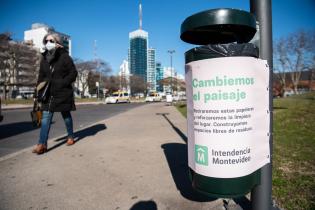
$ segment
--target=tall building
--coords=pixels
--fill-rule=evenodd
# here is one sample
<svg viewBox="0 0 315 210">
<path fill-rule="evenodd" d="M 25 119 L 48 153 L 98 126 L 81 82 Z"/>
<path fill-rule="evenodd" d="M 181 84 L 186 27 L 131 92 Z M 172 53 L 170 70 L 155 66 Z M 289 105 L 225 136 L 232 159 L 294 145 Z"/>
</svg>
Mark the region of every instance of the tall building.
<svg viewBox="0 0 315 210">
<path fill-rule="evenodd" d="M 130 78 L 130 73 L 128 65 L 128 61 L 127 60 L 123 60 L 122 64 L 120 66 L 120 70 L 118 74 L 120 78 L 120 89 L 128 92 L 129 94 L 130 92 L 130 84 L 129 86 Z"/>
<path fill-rule="evenodd" d="M 139 29 L 129 33 L 129 49 L 128 56 L 129 68 L 131 75 L 141 77 L 145 83 L 149 82 L 153 85 L 148 88 L 150 89 L 155 89 L 154 84 L 155 84 L 154 80 L 155 58 L 155 50 L 148 47 L 148 33 L 142 29 L 142 7 L 140 3 L 139 8 Z"/>
<path fill-rule="evenodd" d="M 131 75 L 140 76 L 146 83 L 147 79 L 147 69 L 148 41 L 148 34 L 147 32 L 142 30 L 143 29 L 138 29 L 138 30 L 131 32 L 129 35 L 130 44 L 129 49 L 129 67 Z"/>
<path fill-rule="evenodd" d="M 148 51 L 148 60 L 147 77 L 147 81 L 149 85 L 148 89 L 150 90 L 148 91 L 156 91 L 156 71 L 155 54 L 155 49 L 153 48 L 149 48 Z"/>
<path fill-rule="evenodd" d="M 160 85 L 159 82 L 160 80 L 164 79 L 164 73 L 161 62 L 156 62 L 156 90 L 159 92 L 163 92 L 163 85 Z"/>
<path fill-rule="evenodd" d="M 70 56 L 72 53 L 71 39 L 70 36 L 63 33 L 58 32 L 52 27 L 48 26 L 44 24 L 38 23 L 34 23 L 33 25 L 32 23 L 32 28 L 30 30 L 26 30 L 24 33 L 24 40 L 25 42 L 33 44 L 34 47 L 40 49 L 42 52 L 44 47 L 42 41 L 44 37 L 47 33 L 52 32 L 56 33 L 60 35 L 63 41 L 63 45 L 65 48 L 69 53 Z"/>
</svg>

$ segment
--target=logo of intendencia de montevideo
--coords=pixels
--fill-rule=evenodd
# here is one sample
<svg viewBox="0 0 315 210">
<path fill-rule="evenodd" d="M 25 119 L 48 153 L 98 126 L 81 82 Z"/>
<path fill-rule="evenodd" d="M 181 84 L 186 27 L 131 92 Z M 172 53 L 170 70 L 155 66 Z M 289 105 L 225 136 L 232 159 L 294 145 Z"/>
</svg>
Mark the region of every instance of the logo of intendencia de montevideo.
<svg viewBox="0 0 315 210">
<path fill-rule="evenodd" d="M 195 146 L 195 162 L 202 165 L 208 166 L 208 148 L 206 146 L 196 145 Z"/>
</svg>

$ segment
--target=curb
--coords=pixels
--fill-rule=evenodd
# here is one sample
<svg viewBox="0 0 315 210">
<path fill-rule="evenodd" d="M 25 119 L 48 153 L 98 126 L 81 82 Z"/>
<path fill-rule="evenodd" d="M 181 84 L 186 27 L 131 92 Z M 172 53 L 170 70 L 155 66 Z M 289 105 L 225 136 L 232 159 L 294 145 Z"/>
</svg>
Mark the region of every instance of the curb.
<svg viewBox="0 0 315 210">
<path fill-rule="evenodd" d="M 0 110 L 10 110 L 25 109 L 29 109 L 33 107 L 33 105 L 10 105 L 8 106 L 2 106 L 2 109 Z M 103 102 L 78 102 L 80 103 L 75 103 L 76 106 L 85 105 L 91 105 L 106 104 Z"/>
</svg>

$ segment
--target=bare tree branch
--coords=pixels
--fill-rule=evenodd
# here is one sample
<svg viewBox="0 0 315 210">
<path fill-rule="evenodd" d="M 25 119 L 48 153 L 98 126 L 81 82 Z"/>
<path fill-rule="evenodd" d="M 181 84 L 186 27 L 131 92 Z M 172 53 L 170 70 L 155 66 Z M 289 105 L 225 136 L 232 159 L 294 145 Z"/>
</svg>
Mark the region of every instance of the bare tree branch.
<svg viewBox="0 0 315 210">
<path fill-rule="evenodd" d="M 314 31 L 304 32 L 306 31 L 298 31 L 285 38 L 280 39 L 275 45 L 276 47 L 274 52 L 275 60 L 275 71 L 280 80 L 284 89 L 286 85 L 286 73 L 290 71 L 290 78 L 293 89 L 295 93 L 298 93 L 298 86 L 300 81 L 301 75 L 303 71 L 311 69 L 311 60 L 314 55 L 315 43 L 314 38 L 315 34 Z"/>
</svg>

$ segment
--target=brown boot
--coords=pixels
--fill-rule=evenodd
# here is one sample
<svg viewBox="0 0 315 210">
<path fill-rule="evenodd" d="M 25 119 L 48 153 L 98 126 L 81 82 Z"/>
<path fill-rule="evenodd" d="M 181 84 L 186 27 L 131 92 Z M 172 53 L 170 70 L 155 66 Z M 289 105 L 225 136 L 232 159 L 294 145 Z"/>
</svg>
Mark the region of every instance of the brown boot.
<svg viewBox="0 0 315 210">
<path fill-rule="evenodd" d="M 39 145 L 38 143 L 36 146 L 32 151 L 32 153 L 37 153 L 37 148 Z"/>
<path fill-rule="evenodd" d="M 69 146 L 73 145 L 75 142 L 73 138 L 71 137 L 70 136 L 67 140 L 67 141 L 66 145 Z"/>
<path fill-rule="evenodd" d="M 44 153 L 47 152 L 47 146 L 43 144 L 37 144 L 36 147 L 31 151 L 34 153 L 38 154 L 39 155 Z"/>
</svg>

